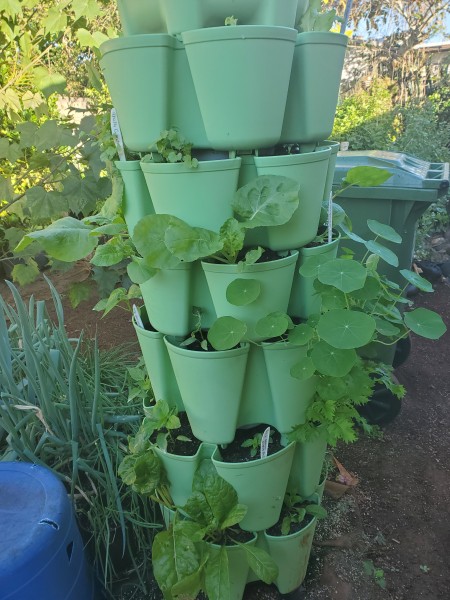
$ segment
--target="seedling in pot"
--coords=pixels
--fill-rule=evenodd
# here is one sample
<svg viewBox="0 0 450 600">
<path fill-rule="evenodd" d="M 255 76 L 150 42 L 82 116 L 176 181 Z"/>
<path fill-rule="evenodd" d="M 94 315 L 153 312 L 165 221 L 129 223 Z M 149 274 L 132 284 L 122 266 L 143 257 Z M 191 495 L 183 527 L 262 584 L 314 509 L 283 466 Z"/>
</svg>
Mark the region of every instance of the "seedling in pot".
<svg viewBox="0 0 450 600">
<path fill-rule="evenodd" d="M 303 524 L 307 516 L 310 515 L 318 519 L 324 519 L 327 515 L 327 510 L 318 504 L 312 503 L 304 499 L 299 495 L 295 493 L 291 493 L 287 492 L 285 496 L 282 513 L 283 517 L 281 525 L 281 535 L 289 535 L 294 527 Z"/>
<path fill-rule="evenodd" d="M 263 439 L 266 432 L 262 433 L 257 433 L 251 438 L 245 440 L 241 445 L 241 447 L 246 448 L 250 448 L 250 455 L 253 459 L 259 452 L 262 457 L 267 456 L 267 447 L 264 448 L 263 443 Z M 272 441 L 273 434 L 268 427 L 269 432 L 268 437 L 266 443 L 270 444 L 273 440 Z"/>
<path fill-rule="evenodd" d="M 174 129 L 170 129 L 162 131 L 158 140 L 151 145 L 156 146 L 156 151 L 142 158 L 142 162 L 152 162 L 179 163 L 183 163 L 190 168 L 194 169 L 198 167 L 198 160 L 192 157 L 192 143 L 188 142 L 181 134 Z"/>
<path fill-rule="evenodd" d="M 205 332 L 201 327 L 201 312 L 197 309 L 194 313 L 196 316 L 196 322 L 195 327 L 188 338 L 180 343 L 180 347 L 187 347 L 195 345 L 199 345 L 201 350 L 208 351 L 214 350 L 219 351 L 228 350 L 237 347 L 244 337 L 247 331 L 247 325 L 243 322 L 233 317 L 227 316 L 219 317 L 211 326 L 209 330 Z"/>
</svg>

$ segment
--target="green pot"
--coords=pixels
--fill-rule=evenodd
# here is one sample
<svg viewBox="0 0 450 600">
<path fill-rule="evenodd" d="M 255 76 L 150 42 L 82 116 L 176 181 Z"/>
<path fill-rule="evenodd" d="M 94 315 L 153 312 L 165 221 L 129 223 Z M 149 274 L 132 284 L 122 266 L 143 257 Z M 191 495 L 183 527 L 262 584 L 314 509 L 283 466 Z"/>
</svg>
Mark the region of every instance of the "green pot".
<svg viewBox="0 0 450 600">
<path fill-rule="evenodd" d="M 290 371 L 293 366 L 306 355 L 306 346 L 296 346 L 287 342 L 278 342 L 276 343 L 263 343 L 262 347 L 267 371 L 275 417 L 275 427 L 282 433 L 287 433 L 297 424 L 306 423 L 306 411 L 311 403 L 316 389 L 316 377 L 310 377 L 303 382 L 291 376 Z"/>
<path fill-rule="evenodd" d="M 116 38 L 104 42 L 100 47 L 102 56 L 100 63 L 117 114 L 125 145 L 133 151 L 148 152 L 163 130 L 167 129 L 170 118 L 169 109 L 171 93 L 170 84 L 174 43 L 174 38 L 165 34 L 150 34 Z"/>
<path fill-rule="evenodd" d="M 289 256 L 272 261 L 257 263 L 245 266 L 243 270 L 238 264 L 219 264 L 203 262 L 202 263 L 209 289 L 217 316 L 231 316 L 246 322 L 248 328 L 246 338 L 247 340 L 258 341 L 264 338 L 255 333 L 255 326 L 258 320 L 272 312 L 287 312 L 294 271 L 298 253 L 294 250 Z M 226 295 L 227 287 L 236 279 L 247 279 L 259 281 L 261 288 L 260 296 L 254 301 L 244 306 L 236 306 L 227 301 Z"/>
<path fill-rule="evenodd" d="M 194 456 L 175 455 L 164 451 L 155 446 L 153 447 L 155 452 L 160 459 L 167 475 L 171 497 L 175 506 L 180 507 L 184 506 L 192 491 L 193 478 L 200 464 L 204 460 L 209 460 L 216 447 L 209 444 L 201 444 Z"/>
<path fill-rule="evenodd" d="M 182 263 L 171 269 L 161 269 L 155 275 L 140 286 L 141 291 L 148 317 L 153 328 L 167 335 L 184 336 L 190 332 L 193 318 L 193 308 L 191 303 L 192 281 L 191 273 L 192 263 Z"/>
<path fill-rule="evenodd" d="M 257 175 L 276 175 L 288 177 L 300 183 L 300 190 L 299 194 L 300 200 L 299 206 L 286 224 L 277 226 L 262 228 L 267 239 L 267 247 L 275 251 L 301 247 L 307 244 L 315 238 L 318 228 L 330 155 L 331 151 L 330 147 L 320 147 L 316 151 L 282 156 L 255 156 L 254 159 Z"/>
<path fill-rule="evenodd" d="M 296 447 L 290 475 L 288 489 L 299 494 L 305 498 L 311 497 L 316 491 L 321 479 L 322 468 L 324 463 L 327 445 L 326 440 L 324 436 L 320 436 L 312 441 L 301 443 L 297 443 Z"/>
<path fill-rule="evenodd" d="M 171 405 L 176 405 L 179 410 L 184 410 L 180 394 L 173 371 L 164 340 L 164 334 L 156 331 L 151 331 L 138 326 L 133 317 L 133 325 L 136 332 L 146 368 L 149 376 L 155 400 L 164 400 Z M 146 319 L 141 308 L 141 314 L 145 324 Z"/>
<path fill-rule="evenodd" d="M 136 223 L 145 216 L 154 213 L 154 209 L 140 165 L 140 161 L 115 161 L 115 165 L 120 172 L 123 180 L 124 187 L 123 208 L 123 212 L 129 233 L 132 235 Z"/>
<path fill-rule="evenodd" d="M 340 144 L 341 143 L 327 140 L 318 145 L 326 145 L 330 147 L 331 151 L 328 164 L 325 186 L 323 199 L 327 201 L 329 200 L 330 194 L 332 191 L 332 187 L 338 152 L 340 148 Z"/>
<path fill-rule="evenodd" d="M 301 585 L 306 575 L 317 519 L 315 518 L 299 531 L 289 535 L 283 536 L 273 536 L 264 531 L 264 535 L 268 550 L 270 555 L 277 565 L 278 569 L 278 576 L 275 583 L 280 594 L 286 594 L 294 591 Z"/>
<path fill-rule="evenodd" d="M 271 146 L 279 141 L 285 107 L 295 41 L 297 32 L 291 28 L 250 25 L 238 25 L 234 27 L 226 26 L 192 30 L 182 34 L 207 136 L 212 149 L 247 149 Z"/>
<path fill-rule="evenodd" d="M 348 37 L 342 34 L 331 32 L 317 32 L 313 31 L 298 34 L 295 49 L 288 95 L 281 139 L 283 143 L 314 143 L 328 138 L 332 132 L 338 96 Z"/>
<path fill-rule="evenodd" d="M 194 435 L 202 441 L 219 444 L 228 444 L 234 440 L 244 380 L 249 349 L 249 345 L 245 344 L 237 348 L 224 351 L 195 351 L 181 347 L 167 338 L 165 340 L 174 372 L 189 421 Z"/>
<path fill-rule="evenodd" d="M 248 506 L 248 512 L 240 524 L 242 529 L 250 531 L 258 531 L 269 528 L 276 523 L 279 518 L 294 455 L 295 443 L 291 443 L 280 451 L 267 457 L 241 463 L 234 463 L 222 462 L 218 447 L 212 455 L 212 461 L 219 475 L 233 486 L 238 494 L 239 502 Z"/>
<path fill-rule="evenodd" d="M 257 423 L 266 423 L 276 428 L 276 423 L 273 405 L 263 351 L 260 344 L 250 344 L 250 349 L 248 359 L 244 386 L 244 390 L 238 420 L 238 426 L 243 427 Z"/>
<path fill-rule="evenodd" d="M 228 559 L 228 564 L 230 588 L 229 600 L 241 600 L 243 596 L 249 573 L 249 567 L 245 550 L 243 550 L 241 546 L 233 545 L 235 546 L 225 546 Z M 212 543 L 208 543 L 209 553 L 214 556 L 215 554 L 219 553 L 221 546 Z M 254 538 L 245 543 L 246 546 L 254 546 L 256 543 L 256 534 Z"/>
<path fill-rule="evenodd" d="M 190 168 L 182 163 L 160 163 L 142 162 L 141 167 L 157 214 L 171 214 L 181 219 L 194 227 L 201 227 L 218 232 L 220 228 L 227 219 L 233 216 L 231 205 L 238 183 L 238 178 L 241 158 L 233 159 L 199 161 L 197 168 Z"/>
<path fill-rule="evenodd" d="M 164 0 L 163 8 L 169 33 L 176 34 L 195 29 L 217 27 L 224 25 L 225 18 L 231 15 L 237 19 L 238 25 L 266 25 L 290 27 L 294 27 L 296 20 L 298 0 L 284 0 L 280 2 L 276 0 L 219 0 L 192 0 L 188 3 L 184 0 Z"/>
<path fill-rule="evenodd" d="M 300 249 L 297 267 L 295 271 L 288 311 L 291 316 L 306 319 L 311 315 L 320 312 L 321 308 L 321 297 L 316 292 L 313 284 L 316 277 L 305 277 L 299 273 L 299 269 L 308 261 L 315 261 L 319 260 L 323 262 L 336 258 L 340 237 L 331 242 L 312 247 L 305 247 Z"/>
<path fill-rule="evenodd" d="M 117 0 L 118 12 L 124 35 L 128 36 L 140 34 L 159 33 L 163 33 L 167 31 L 165 20 L 161 12 L 161 4 L 160 0 Z"/>
</svg>

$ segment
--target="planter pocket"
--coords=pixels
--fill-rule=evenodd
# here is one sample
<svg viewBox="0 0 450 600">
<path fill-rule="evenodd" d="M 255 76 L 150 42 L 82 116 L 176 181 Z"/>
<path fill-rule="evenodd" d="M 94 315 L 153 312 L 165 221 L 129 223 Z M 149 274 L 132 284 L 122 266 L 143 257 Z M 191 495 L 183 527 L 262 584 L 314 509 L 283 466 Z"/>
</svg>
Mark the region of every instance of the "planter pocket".
<svg viewBox="0 0 450 600">
<path fill-rule="evenodd" d="M 289 481 L 288 489 L 300 494 L 303 498 L 309 498 L 315 493 L 320 482 L 323 465 L 325 458 L 327 445 L 325 437 L 318 437 L 312 441 L 297 443 L 295 450 Z"/>
<path fill-rule="evenodd" d="M 145 216 L 154 213 L 153 203 L 147 188 L 143 172 L 141 171 L 140 161 L 115 161 L 115 165 L 120 172 L 124 184 L 123 213 L 126 224 L 131 237 L 136 223 Z"/>
</svg>

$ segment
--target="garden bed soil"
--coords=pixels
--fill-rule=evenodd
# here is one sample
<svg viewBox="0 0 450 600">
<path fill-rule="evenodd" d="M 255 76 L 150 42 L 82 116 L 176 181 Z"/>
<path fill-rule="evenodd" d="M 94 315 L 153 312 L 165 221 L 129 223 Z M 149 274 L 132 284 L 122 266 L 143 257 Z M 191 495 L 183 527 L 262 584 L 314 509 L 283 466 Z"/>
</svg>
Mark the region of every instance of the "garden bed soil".
<svg viewBox="0 0 450 600">
<path fill-rule="evenodd" d="M 400 415 L 383 429 L 383 439 L 361 438 L 357 443 L 335 449 L 335 455 L 347 469 L 358 476 L 360 483 L 337 501 L 325 495 L 324 501 L 329 517 L 319 522 L 304 591 L 295 598 L 309 600 L 447 600 L 450 596 L 450 435 L 450 334 L 446 333 L 439 341 L 430 341 L 413 336 L 410 358 L 395 372 L 398 380 L 406 386 L 407 392 Z M 130 314 L 116 309 L 102 319 L 100 314 L 92 311 L 96 298 L 83 302 L 75 311 L 70 308 L 67 293 L 72 279 L 84 280 L 87 276 L 86 266 L 81 263 L 73 272 L 51 279 L 64 297 L 67 330 L 75 337 L 83 328 L 88 336 L 97 332 L 104 348 L 128 341 L 136 342 Z M 435 284 L 435 294 L 418 294 L 414 299 L 415 306 L 422 306 L 438 311 L 450 328 L 450 287 L 446 279 Z M 275 587 L 255 582 L 247 587 L 244 600 L 277 600 L 281 598 Z M 145 594 L 138 593 L 132 584 L 116 600 L 161 600 L 162 596 L 154 582 Z M 46 282 L 41 280 L 23 289 L 24 298 L 32 292 L 37 299 L 51 298 Z M 11 297 L 5 284 L 0 283 L 0 291 L 9 301 Z M 374 568 L 383 570 L 383 579 L 375 576 Z"/>
</svg>

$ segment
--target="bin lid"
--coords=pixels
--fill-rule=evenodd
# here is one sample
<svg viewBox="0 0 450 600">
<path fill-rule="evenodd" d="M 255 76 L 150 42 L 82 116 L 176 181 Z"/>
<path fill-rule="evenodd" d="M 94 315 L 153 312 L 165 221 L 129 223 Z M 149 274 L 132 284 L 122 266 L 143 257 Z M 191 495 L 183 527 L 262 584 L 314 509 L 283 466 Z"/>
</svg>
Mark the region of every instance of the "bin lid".
<svg viewBox="0 0 450 600">
<path fill-rule="evenodd" d="M 0 582 L 13 572 L 17 572 L 22 565 L 36 561 L 36 557 L 43 559 L 50 552 L 55 552 L 71 525 L 72 511 L 64 486 L 54 473 L 48 469 L 31 463 L 11 462 L 0 462 Z"/>
<path fill-rule="evenodd" d="M 372 150 L 374 151 L 347 151 L 338 153 L 333 185 L 339 185 L 349 169 L 359 166 L 370 166 L 387 169 L 392 172 L 393 176 L 377 188 L 393 188 L 399 190 L 404 189 L 408 191 L 415 190 L 435 190 L 437 196 L 444 195 L 449 186 L 449 163 L 430 163 L 404 153 Z M 355 189 L 360 191 L 374 188 L 358 188 Z"/>
</svg>

